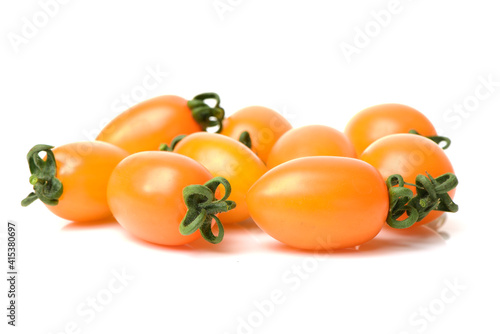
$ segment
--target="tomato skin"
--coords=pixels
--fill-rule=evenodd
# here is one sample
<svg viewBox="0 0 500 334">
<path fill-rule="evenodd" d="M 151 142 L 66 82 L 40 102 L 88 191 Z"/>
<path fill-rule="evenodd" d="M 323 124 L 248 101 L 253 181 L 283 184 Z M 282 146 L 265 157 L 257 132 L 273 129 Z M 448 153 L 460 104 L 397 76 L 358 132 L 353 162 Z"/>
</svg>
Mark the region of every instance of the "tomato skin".
<svg viewBox="0 0 500 334">
<path fill-rule="evenodd" d="M 167 95 L 149 99 L 132 107 L 119 115 L 106 126 L 97 137 L 96 140 L 108 142 L 124 149 L 130 153 L 134 153 L 142 151 L 157 151 L 161 143 L 170 143 L 174 137 L 183 134 L 188 134 L 202 130 L 201 126 L 193 119 L 191 111 L 187 104 L 187 100 L 177 96 Z"/>
<path fill-rule="evenodd" d="M 224 135 L 204 132 L 198 132 L 190 135 L 181 140 L 175 147 L 174 152 L 187 156 L 197 161 L 207 168 L 213 176 L 221 176 L 227 179 L 231 185 L 231 194 L 228 199 L 236 202 L 236 208 L 227 212 L 219 214 L 219 218 L 223 224 L 230 224 L 239 222 L 249 218 L 248 209 L 246 203 L 246 195 L 249 189 L 267 170 L 266 166 L 249 148 L 239 142 Z"/>
<path fill-rule="evenodd" d="M 311 156 L 341 156 L 354 158 L 357 157 L 354 147 L 348 138 L 342 132 L 330 127 L 322 125 L 310 125 L 292 129 L 281 136 L 274 145 L 268 157 L 267 166 L 271 168 L 290 160 L 302 157 Z"/>
<path fill-rule="evenodd" d="M 63 192 L 56 206 L 46 205 L 51 212 L 60 217 L 68 220 L 80 222 L 103 219 L 112 216 L 107 203 L 106 193 L 108 180 L 115 166 L 128 155 L 126 151 L 113 145 L 102 142 L 76 142 L 57 147 L 52 150 L 55 156 L 57 169 L 56 176 L 63 184 Z"/>
<path fill-rule="evenodd" d="M 414 183 L 417 175 L 420 174 L 426 175 L 426 171 L 434 178 L 446 173 L 454 173 L 452 165 L 450 161 L 440 146 L 429 139 L 424 137 L 411 134 L 394 134 L 380 139 L 371 144 L 363 153 L 359 158 L 378 169 L 384 179 L 386 179 L 393 174 L 400 174 L 406 182 Z M 416 226 L 428 223 L 434 220 L 443 214 L 443 212 L 437 211 L 433 211 L 419 222 L 415 224 Z M 453 198 L 456 188 L 447 193 Z M 415 187 L 411 186 L 406 186 L 409 188 L 416 194 Z"/>
<path fill-rule="evenodd" d="M 258 155 L 260 159 L 266 163 L 270 151 L 277 140 L 286 132 L 293 127 L 284 117 L 274 110 L 260 106 L 252 106 L 241 109 L 224 120 L 221 134 L 228 136 L 238 141 L 241 132 L 248 131 L 252 142 L 252 150 Z"/>
<path fill-rule="evenodd" d="M 275 167 L 268 172 L 251 187 L 247 196 L 247 202 L 250 213 L 257 225 L 274 238 L 292 247 L 313 250 L 323 250 L 347 248 L 359 245 L 372 239 L 379 233 L 386 219 L 389 205 L 387 188 L 384 181 L 376 169 L 360 160 L 351 158 L 323 156 L 321 157 L 308 157 L 296 159 Z"/>
<path fill-rule="evenodd" d="M 388 135 L 399 133 L 407 133 L 413 129 L 423 136 L 436 136 L 436 131 L 433 125 L 425 115 L 413 108 L 402 104 L 388 103 L 373 106 L 365 109 L 356 114 L 348 123 L 344 132 L 354 145 L 358 156 L 372 143 L 378 139 Z"/>
<path fill-rule="evenodd" d="M 201 236 L 199 231 L 187 236 L 180 234 L 179 226 L 188 209 L 183 200 L 182 190 L 187 186 L 193 184 L 203 184 L 212 178 L 210 172 L 197 162 L 187 157 L 171 152 L 150 151 L 133 154 L 122 161 L 114 170 L 109 181 L 107 195 L 110 208 L 117 221 L 129 232 L 139 238 L 157 244 L 173 246 L 186 244 L 195 240 Z"/>
</svg>

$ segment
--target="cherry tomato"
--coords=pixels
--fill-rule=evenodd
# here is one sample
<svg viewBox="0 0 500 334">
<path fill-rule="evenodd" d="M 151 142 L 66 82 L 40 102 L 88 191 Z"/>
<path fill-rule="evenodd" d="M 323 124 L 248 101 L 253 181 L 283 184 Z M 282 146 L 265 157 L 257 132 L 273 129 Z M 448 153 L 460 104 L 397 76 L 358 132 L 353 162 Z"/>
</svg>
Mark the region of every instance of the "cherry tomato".
<svg viewBox="0 0 500 334">
<path fill-rule="evenodd" d="M 150 99 L 136 105 L 119 115 L 106 126 L 97 137 L 96 140 L 112 143 L 132 153 L 157 150 L 161 143 L 170 143 L 173 138 L 182 134 L 188 134 L 204 130 L 210 126 L 214 126 L 221 122 L 224 115 L 223 109 L 219 107 L 219 96 L 214 93 L 205 93 L 197 96 L 189 101 L 177 96 L 161 96 Z M 204 103 L 204 99 L 216 99 L 216 107 L 209 107 Z"/>
<path fill-rule="evenodd" d="M 389 205 L 388 192 L 384 180 L 376 169 L 363 161 L 354 158 L 322 156 L 299 158 L 273 168 L 263 176 L 251 187 L 247 196 L 247 204 L 251 215 L 257 225 L 274 238 L 290 246 L 310 250 L 347 248 L 359 245 L 372 239 L 379 233 L 387 217 Z"/>
<path fill-rule="evenodd" d="M 309 125 L 289 130 L 283 134 L 274 145 L 268 157 L 267 166 L 271 168 L 290 160 L 302 157 L 311 156 L 333 156 L 356 157 L 354 147 L 347 137 L 341 132 L 333 128 L 322 125 Z"/>
<path fill-rule="evenodd" d="M 36 191 L 23 201 L 23 205 L 29 205 L 35 198 L 40 198 L 55 215 L 68 220 L 81 222 L 101 219 L 111 216 L 106 197 L 106 191 L 109 177 L 116 165 L 128 155 L 126 151 L 108 143 L 100 142 L 77 142 L 53 148 L 46 145 L 38 145 L 33 148 L 28 157 L 32 174 L 30 180 Z M 38 156 L 41 151 L 47 152 L 47 157 L 43 160 Z"/>
<path fill-rule="evenodd" d="M 435 143 L 431 140 L 424 137 L 410 134 L 395 134 L 381 138 L 370 145 L 359 158 L 378 169 L 384 179 L 394 174 L 400 174 L 406 182 L 414 183 L 418 174 L 426 175 L 427 172 L 434 178 L 446 173 L 454 173 L 452 165 L 450 161 L 440 146 Z M 414 225 L 421 225 L 430 222 L 434 220 L 444 213 L 440 211 L 432 211 L 422 220 Z M 456 190 L 454 189 L 447 193 L 453 198 Z M 407 186 L 416 194 L 415 187 Z"/>
<path fill-rule="evenodd" d="M 179 226 L 188 209 L 183 200 L 183 189 L 189 185 L 205 183 L 213 177 L 208 170 L 194 160 L 176 153 L 156 151 L 158 152 L 142 152 L 131 155 L 122 161 L 114 170 L 109 180 L 107 195 L 110 208 L 117 221 L 129 232 L 139 238 L 153 243 L 165 245 L 182 245 L 198 239 L 201 235 L 198 231 L 189 235 L 182 235 L 179 230 Z"/>
<path fill-rule="evenodd" d="M 286 132 L 292 128 L 291 124 L 281 115 L 275 111 L 266 107 L 256 106 L 251 106 L 238 111 L 224 120 L 221 134 L 231 137 L 237 141 L 245 130 L 249 133 L 251 141 L 251 148 L 266 164 L 270 150 L 278 139 Z"/>
<path fill-rule="evenodd" d="M 249 218 L 249 215 L 245 200 L 248 189 L 268 170 L 264 164 L 251 150 L 241 143 L 226 136 L 218 134 L 203 132 L 199 132 L 188 136 L 181 140 L 174 148 L 174 152 L 187 156 L 197 161 L 207 168 L 213 176 L 221 176 L 228 180 L 231 185 L 232 192 L 228 199 L 237 203 L 236 208 L 228 212 L 222 213 L 219 216 L 222 223 L 234 223 L 242 221 Z"/>
<path fill-rule="evenodd" d="M 423 136 L 436 136 L 436 131 L 434 127 L 427 117 L 417 110 L 411 107 L 400 104 L 391 103 L 376 105 L 365 109 L 356 114 L 348 123 L 345 129 L 345 133 L 354 145 L 358 156 L 374 141 L 385 136 L 398 133 L 408 133 L 411 129 L 416 131 Z"/>
</svg>

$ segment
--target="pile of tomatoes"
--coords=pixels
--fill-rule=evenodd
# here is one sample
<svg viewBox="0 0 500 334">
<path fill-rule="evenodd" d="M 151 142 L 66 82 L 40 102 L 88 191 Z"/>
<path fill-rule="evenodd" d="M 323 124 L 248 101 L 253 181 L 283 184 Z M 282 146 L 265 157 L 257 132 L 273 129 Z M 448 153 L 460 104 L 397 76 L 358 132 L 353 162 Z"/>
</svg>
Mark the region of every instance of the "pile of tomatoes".
<svg viewBox="0 0 500 334">
<path fill-rule="evenodd" d="M 374 238 L 386 222 L 393 228 L 406 228 L 431 222 L 445 212 L 456 212 L 459 208 L 452 200 L 458 183 L 451 164 L 444 151 L 450 144 L 449 139 L 438 136 L 431 122 L 419 111 L 401 104 L 382 104 L 362 110 L 351 119 L 343 132 L 324 125 L 311 125 L 295 128 L 281 115 L 269 108 L 253 106 L 242 109 L 226 118 L 218 94 L 205 92 L 189 100 L 176 96 L 161 96 L 142 102 L 119 115 L 104 128 L 94 141 L 70 143 L 56 148 L 46 145 L 35 145 L 27 155 L 34 190 L 21 203 L 25 207 L 38 198 L 57 216 L 73 221 L 87 221 L 103 219 L 112 216 L 129 232 L 144 240 L 161 245 L 183 245 L 202 237 L 212 243 L 219 243 L 224 237 L 224 225 L 238 223 L 251 218 L 266 233 L 285 244 L 302 249 L 337 249 L 358 246 Z"/>
</svg>

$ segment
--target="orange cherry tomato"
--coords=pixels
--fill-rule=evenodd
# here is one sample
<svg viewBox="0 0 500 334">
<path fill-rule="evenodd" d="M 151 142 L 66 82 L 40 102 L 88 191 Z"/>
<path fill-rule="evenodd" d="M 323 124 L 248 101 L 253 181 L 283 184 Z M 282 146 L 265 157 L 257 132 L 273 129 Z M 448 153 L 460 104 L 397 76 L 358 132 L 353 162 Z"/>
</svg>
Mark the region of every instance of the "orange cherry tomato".
<svg viewBox="0 0 500 334">
<path fill-rule="evenodd" d="M 32 151 L 31 158 L 37 160 L 34 164 L 42 167 L 43 172 L 35 171 L 37 168 L 33 166 L 31 181 L 36 191 L 30 194 L 31 198 L 22 205 L 29 205 L 35 198 L 40 198 L 51 212 L 60 217 L 68 220 L 80 222 L 103 219 L 112 215 L 107 202 L 106 193 L 108 180 L 115 166 L 128 155 L 126 151 L 108 143 L 100 142 L 77 142 L 53 148 L 46 145 L 40 145 L 42 149 L 36 149 L 37 145 Z M 42 151 L 47 151 L 47 157 L 42 161 L 38 154 Z M 50 196 L 53 191 L 62 184 L 61 190 L 54 196 Z M 50 171 L 49 163 L 55 162 L 55 169 L 51 169 L 55 174 Z"/>
<path fill-rule="evenodd" d="M 251 106 L 238 111 L 224 120 L 221 134 L 231 137 L 234 139 L 239 140 L 240 135 L 245 131 L 249 133 L 251 141 L 251 148 L 266 164 L 270 150 L 278 139 L 286 132 L 292 128 L 291 124 L 281 115 L 275 111 L 266 107 L 256 106 Z"/>
<path fill-rule="evenodd" d="M 289 130 L 283 134 L 274 145 L 268 157 L 267 166 L 271 168 L 290 160 L 302 157 L 311 156 L 342 156 L 355 158 L 356 154 L 354 147 L 348 138 L 342 132 L 330 127 L 322 125 L 309 125 Z"/>
<path fill-rule="evenodd" d="M 400 174 L 406 182 L 414 183 L 418 174 L 426 175 L 428 173 L 435 178 L 446 173 L 454 173 L 452 165 L 442 148 L 431 140 L 427 138 L 410 134 L 394 134 L 380 139 L 371 144 L 363 153 L 359 158 L 378 169 L 384 179 L 394 174 Z M 421 225 L 430 222 L 434 220 L 444 213 L 440 211 L 432 211 L 423 219 L 414 225 Z M 456 190 L 454 189 L 447 193 L 453 198 Z M 412 186 L 408 186 L 415 195 L 416 189 Z"/>
<path fill-rule="evenodd" d="M 182 235 L 179 230 L 179 226 L 188 209 L 183 200 L 183 188 L 193 184 L 203 184 L 212 178 L 210 172 L 200 164 L 185 156 L 169 152 L 151 151 L 133 154 L 122 161 L 114 170 L 109 180 L 107 195 L 110 208 L 117 221 L 129 232 L 139 238 L 153 243 L 165 245 L 182 245 L 194 241 L 201 236 L 199 230 L 189 235 Z"/>
<path fill-rule="evenodd" d="M 187 134 L 202 130 L 200 125 L 195 121 L 187 104 L 187 100 L 177 96 L 160 96 L 145 101 L 134 106 L 119 115 L 106 126 L 97 137 L 96 140 L 112 143 L 126 150 L 130 153 L 152 150 L 157 150 L 160 144 L 164 142 L 169 142 L 176 136 L 182 134 Z"/>
<path fill-rule="evenodd" d="M 158 150 L 161 143 L 170 143 L 172 139 L 179 135 L 192 133 L 204 130 L 208 127 L 220 124 L 224 116 L 224 110 L 219 107 L 219 96 L 214 93 L 203 93 L 189 101 L 177 96 L 160 96 L 147 100 L 132 107 L 119 115 L 106 126 L 97 137 L 96 140 L 112 143 L 132 153 Z M 203 102 L 207 99 L 216 99 L 216 107 L 210 107 Z"/>
<path fill-rule="evenodd" d="M 407 133 L 411 130 L 416 130 L 421 136 L 436 136 L 436 130 L 432 124 L 426 116 L 414 108 L 400 104 L 391 103 L 376 105 L 365 109 L 356 114 L 348 123 L 345 129 L 345 133 L 354 145 L 358 156 L 372 143 L 376 140 L 385 136 L 398 133 Z"/>
<path fill-rule="evenodd" d="M 263 162 L 247 147 L 241 143 L 226 136 L 218 134 L 203 132 L 193 134 L 189 135 L 181 140 L 174 148 L 174 152 L 187 156 L 197 161 L 207 168 L 213 176 L 221 176 L 228 180 L 231 185 L 232 191 L 228 199 L 236 202 L 236 208 L 228 212 L 221 213 L 219 217 L 222 223 L 230 224 L 239 222 L 249 218 L 248 208 L 245 201 L 248 190 L 267 170 Z"/>
<path fill-rule="evenodd" d="M 251 215 L 257 225 L 274 238 L 292 247 L 314 250 L 348 248 L 367 242 L 376 236 L 382 228 L 388 213 L 389 203 L 387 187 L 379 172 L 372 166 L 358 159 L 342 157 L 321 156 L 295 159 L 272 169 L 263 176 L 251 187 L 247 196 L 247 204 Z"/>
</svg>

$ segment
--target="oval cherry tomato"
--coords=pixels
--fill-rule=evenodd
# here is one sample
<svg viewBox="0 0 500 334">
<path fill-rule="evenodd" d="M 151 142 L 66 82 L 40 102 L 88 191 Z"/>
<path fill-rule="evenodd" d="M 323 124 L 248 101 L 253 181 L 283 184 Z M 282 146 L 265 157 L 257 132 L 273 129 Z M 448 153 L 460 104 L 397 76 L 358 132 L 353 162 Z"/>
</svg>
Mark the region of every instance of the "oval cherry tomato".
<svg viewBox="0 0 500 334">
<path fill-rule="evenodd" d="M 114 170 L 109 180 L 107 195 L 110 208 L 117 221 L 129 232 L 139 238 L 150 242 L 165 245 L 182 245 L 198 239 L 200 235 L 199 231 L 189 235 L 182 235 L 179 230 L 179 226 L 188 209 L 183 200 L 183 188 L 193 184 L 203 184 L 213 177 L 208 170 L 194 160 L 176 153 L 156 151 L 158 152 L 142 152 L 131 155 L 122 161 Z"/>
<path fill-rule="evenodd" d="M 36 191 L 31 194 L 22 205 L 27 205 L 37 198 L 40 198 L 51 212 L 60 217 L 68 220 L 81 222 L 101 219 L 111 216 L 106 197 L 106 191 L 109 177 L 116 165 L 128 155 L 126 151 L 108 143 L 100 142 L 77 142 L 63 145 L 53 149 L 49 146 L 45 145 L 36 146 L 30 151 L 31 155 L 30 169 L 33 175 L 30 179 Z M 47 156 L 43 161 L 38 154 L 42 151 L 47 152 Z M 62 183 L 62 187 L 56 194 L 55 191 Z"/>
<path fill-rule="evenodd" d="M 379 172 L 372 166 L 358 159 L 325 156 L 299 158 L 273 168 L 252 186 L 247 196 L 247 203 L 251 216 L 260 227 L 272 237 L 290 246 L 305 249 L 337 249 L 357 246 L 374 238 L 382 228 L 388 213 L 389 204 L 387 188 Z"/>
<path fill-rule="evenodd" d="M 268 170 L 264 164 L 251 150 L 241 143 L 223 135 L 204 132 L 189 135 L 180 141 L 174 148 L 174 152 L 187 156 L 197 161 L 207 168 L 213 176 L 221 176 L 228 180 L 231 185 L 232 192 L 228 199 L 233 201 L 237 204 L 235 209 L 228 212 L 222 213 L 219 216 L 222 223 L 234 223 L 242 221 L 249 218 L 249 215 L 245 200 L 248 189 Z"/>
<path fill-rule="evenodd" d="M 267 166 L 271 168 L 290 160 L 302 157 L 311 156 L 342 156 L 355 158 L 356 154 L 354 147 L 347 137 L 341 132 L 333 128 L 322 125 L 309 125 L 289 130 L 283 134 L 274 145 L 268 157 Z"/>
<path fill-rule="evenodd" d="M 266 164 L 268 155 L 275 142 L 286 132 L 292 128 L 291 124 L 281 115 L 275 111 L 266 107 L 256 106 L 251 106 L 238 111 L 224 120 L 221 134 L 231 137 L 236 140 L 239 140 L 241 134 L 245 131 L 249 133 L 251 141 L 251 148 Z"/>
<path fill-rule="evenodd" d="M 132 153 L 157 150 L 161 143 L 170 143 L 173 138 L 179 135 L 201 131 L 210 126 L 215 126 L 222 122 L 224 115 L 224 110 L 219 107 L 219 96 L 213 92 L 197 95 L 193 100 L 188 101 L 178 96 L 160 96 L 147 100 L 132 107 L 119 115 L 106 126 L 97 137 L 96 140 L 112 143 Z M 216 107 L 210 107 L 204 103 L 204 99 L 216 99 Z"/>
<path fill-rule="evenodd" d="M 400 174 L 406 182 L 414 183 L 418 174 L 426 175 L 427 172 L 434 178 L 446 173 L 454 173 L 452 165 L 442 148 L 431 140 L 424 137 L 410 134 L 395 134 L 381 138 L 370 145 L 359 158 L 378 169 L 384 179 L 394 174 Z M 440 211 L 432 211 L 422 220 L 414 225 L 421 225 L 430 222 L 434 220 L 444 213 Z M 456 190 L 454 189 L 447 193 L 453 198 Z M 407 186 L 416 194 L 415 187 Z"/>
<path fill-rule="evenodd" d="M 382 104 L 373 106 L 365 109 L 356 114 L 348 123 L 345 129 L 345 133 L 354 145 L 358 156 L 374 141 L 385 136 L 398 133 L 407 133 L 411 130 L 416 130 L 421 136 L 436 136 L 436 131 L 434 127 L 427 117 L 417 110 L 411 107 L 400 104 L 391 103 L 389 104 Z"/>
</svg>

